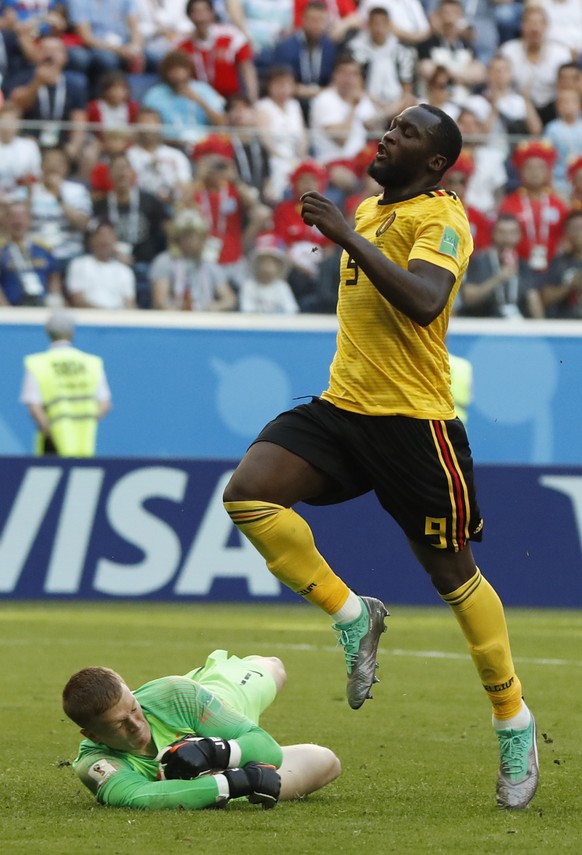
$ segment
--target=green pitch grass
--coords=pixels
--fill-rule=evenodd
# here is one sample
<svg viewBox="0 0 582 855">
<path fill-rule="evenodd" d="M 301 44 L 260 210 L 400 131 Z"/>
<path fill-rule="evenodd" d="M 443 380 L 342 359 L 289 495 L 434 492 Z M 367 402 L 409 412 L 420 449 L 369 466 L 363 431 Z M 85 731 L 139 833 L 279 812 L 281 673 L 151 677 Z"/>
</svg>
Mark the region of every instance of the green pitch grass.
<svg viewBox="0 0 582 855">
<path fill-rule="evenodd" d="M 498 751 L 489 720 L 489 710 L 454 620 L 445 607 L 429 609 L 393 608 L 379 658 L 381 682 L 361 711 L 350 711 L 344 699 L 344 662 L 325 617 L 310 607 L 118 604 L 0 604 L 0 731 L 3 743 L 0 776 L 0 850 L 7 855 L 123 855 L 132 854 L 261 855 L 431 853 L 482 855 L 582 852 L 582 612 L 517 611 L 508 613 L 516 664 L 539 723 L 541 782 L 537 797 L 525 812 L 498 812 L 493 801 Z M 76 752 L 77 730 L 60 712 L 60 690 L 72 672 L 87 665 L 104 664 L 118 670 L 133 688 L 158 675 L 186 672 L 203 661 L 208 652 L 220 646 L 242 656 L 253 652 L 280 656 L 287 664 L 288 684 L 262 722 L 281 743 L 315 741 L 333 748 L 343 763 L 342 777 L 303 802 L 285 803 L 266 813 L 244 801 L 221 811 L 150 813 L 100 807 L 76 780 L 69 764 Z"/>
</svg>

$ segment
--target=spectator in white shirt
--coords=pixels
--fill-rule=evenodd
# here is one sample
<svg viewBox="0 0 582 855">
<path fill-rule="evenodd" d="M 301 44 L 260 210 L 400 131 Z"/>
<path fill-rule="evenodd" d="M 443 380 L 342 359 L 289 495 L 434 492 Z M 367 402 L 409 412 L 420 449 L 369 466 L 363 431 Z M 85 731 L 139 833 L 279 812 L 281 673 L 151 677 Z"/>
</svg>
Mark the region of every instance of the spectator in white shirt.
<svg viewBox="0 0 582 855">
<path fill-rule="evenodd" d="M 180 197 L 183 190 L 192 180 L 192 170 L 190 161 L 183 152 L 162 142 L 162 120 L 159 112 L 142 106 L 136 117 L 137 130 L 135 143 L 127 149 L 127 155 L 137 178 L 137 184 L 140 189 L 153 195 L 165 203 L 175 203 Z"/>
<path fill-rule="evenodd" d="M 341 55 L 335 65 L 331 85 L 325 88 L 313 99 L 310 112 L 314 155 L 317 160 L 324 164 L 353 157 L 363 149 L 366 143 L 368 129 L 373 123 L 377 108 L 365 91 L 362 70 L 358 62 L 350 55 Z"/>
<path fill-rule="evenodd" d="M 293 314 L 299 312 L 299 306 L 291 288 L 285 277 L 286 269 L 286 254 L 283 242 L 274 233 L 263 233 L 257 237 L 250 258 L 251 276 L 243 282 L 239 296 L 240 311 L 267 314 Z"/>
<path fill-rule="evenodd" d="M 170 247 L 154 259 L 150 268 L 150 276 L 154 309 L 165 310 L 180 310 L 202 312 L 228 311 L 236 309 L 236 295 L 225 276 L 221 266 L 204 258 L 210 226 L 197 209 L 184 209 L 175 216 L 169 228 Z"/>
<path fill-rule="evenodd" d="M 497 22 L 497 10 L 500 5 L 505 7 L 508 0 L 458 0 L 461 7 L 461 23 L 462 35 L 469 41 L 477 59 L 487 65 L 496 51 L 500 40 Z M 425 6 L 429 20 L 433 21 L 435 12 L 439 7 L 441 0 L 424 0 Z"/>
<path fill-rule="evenodd" d="M 522 21 L 521 38 L 508 41 L 501 46 L 500 52 L 509 59 L 518 89 L 531 99 L 544 125 L 554 116 L 554 103 L 556 95 L 556 81 L 559 67 L 571 60 L 570 50 L 564 45 L 551 41 L 547 36 L 548 20 L 546 12 L 538 6 L 528 6 L 524 11 Z"/>
<path fill-rule="evenodd" d="M 582 3 L 578 0 L 534 0 L 528 0 L 528 5 L 541 7 L 546 13 L 548 20 L 548 26 L 547 37 L 554 42 L 564 45 L 570 49 L 574 61 L 582 60 Z"/>
<path fill-rule="evenodd" d="M 385 9 L 388 13 L 392 22 L 392 32 L 400 42 L 406 45 L 415 45 L 427 39 L 430 35 L 431 30 L 429 21 L 422 3 L 418 0 L 407 0 L 403 2 L 399 0 L 360 0 L 358 8 L 363 23 L 367 20 L 372 9 L 381 8 Z"/>
<path fill-rule="evenodd" d="M 486 65 L 477 59 L 472 45 L 465 36 L 465 25 L 463 7 L 460 0 L 439 0 L 438 6 L 432 16 L 433 34 L 424 42 L 418 46 L 419 65 L 418 72 L 423 81 L 429 81 L 437 66 L 443 66 L 448 70 L 453 86 L 453 99 L 459 101 L 471 94 L 474 88 L 484 82 L 486 73 Z"/>
<path fill-rule="evenodd" d="M 10 102 L 5 102 L 0 111 L 0 199 L 7 202 L 19 196 L 25 199 L 27 187 L 40 178 L 41 172 L 41 154 L 37 141 L 19 135 L 20 130 L 21 110 Z"/>
<path fill-rule="evenodd" d="M 32 219 L 31 230 L 33 236 L 44 241 L 64 272 L 69 261 L 83 252 L 84 233 L 92 212 L 92 204 L 89 192 L 85 186 L 77 181 L 69 180 L 70 162 L 64 149 L 55 148 L 44 150 L 42 157 L 42 180 L 31 186 L 30 201 Z"/>
<path fill-rule="evenodd" d="M 121 262 L 115 257 L 117 238 L 114 226 L 106 222 L 99 222 L 89 234 L 89 253 L 73 259 L 68 268 L 66 277 L 67 289 L 72 305 L 77 308 L 124 309 L 135 308 L 135 275 L 129 266 Z"/>
<path fill-rule="evenodd" d="M 509 134 L 538 136 L 542 131 L 542 122 L 531 100 L 526 94 L 518 92 L 515 87 L 512 67 L 508 58 L 501 54 L 496 54 L 488 65 L 487 84 L 481 96 L 471 96 L 474 98 L 483 97 L 491 107 L 486 119 L 486 128 L 491 136 L 504 136 Z"/>
<path fill-rule="evenodd" d="M 463 203 L 489 216 L 494 216 L 499 202 L 508 180 L 507 171 L 505 166 L 506 154 L 503 147 L 494 142 L 481 142 L 486 136 L 484 116 L 471 100 L 463 108 L 457 119 L 457 123 L 464 139 L 464 151 L 472 156 L 474 168 L 469 180 Z"/>
<path fill-rule="evenodd" d="M 184 0 L 136 0 L 136 15 L 140 34 L 143 39 L 146 62 L 146 71 L 156 72 L 160 62 L 165 55 L 176 47 L 177 43 L 187 36 L 191 30 L 191 23 L 186 14 Z"/>
<path fill-rule="evenodd" d="M 287 187 L 289 176 L 307 153 L 308 141 L 303 114 L 299 101 L 292 96 L 295 90 L 295 81 L 291 68 L 284 66 L 275 66 L 270 69 L 265 78 L 266 96 L 258 100 L 255 106 L 258 122 L 261 129 L 260 138 L 269 155 L 269 161 L 271 180 L 271 191 L 274 201 L 280 201 Z"/>
<path fill-rule="evenodd" d="M 377 121 L 379 130 L 384 130 L 387 122 L 404 109 L 416 103 L 413 88 L 416 52 L 400 43 L 394 32 L 390 16 L 387 10 L 381 7 L 372 7 L 368 16 L 366 29 L 362 31 L 349 40 L 346 46 L 350 53 L 364 68 L 366 91 L 378 109 Z"/>
</svg>

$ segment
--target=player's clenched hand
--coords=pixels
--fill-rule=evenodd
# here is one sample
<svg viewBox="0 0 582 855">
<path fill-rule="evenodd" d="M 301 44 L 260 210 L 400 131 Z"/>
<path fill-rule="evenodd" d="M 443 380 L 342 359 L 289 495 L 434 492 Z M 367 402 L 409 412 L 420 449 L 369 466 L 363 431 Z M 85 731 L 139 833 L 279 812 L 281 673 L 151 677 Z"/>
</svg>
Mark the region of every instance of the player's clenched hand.
<svg viewBox="0 0 582 855">
<path fill-rule="evenodd" d="M 211 771 L 220 771 L 228 768 L 231 751 L 231 747 L 227 741 L 219 738 L 203 738 L 190 735 L 178 740 L 159 752 L 156 759 L 159 761 L 163 777 L 168 780 L 173 779 L 180 779 L 189 780 Z"/>
<path fill-rule="evenodd" d="M 263 809 L 271 809 L 275 806 L 279 798 L 281 787 L 281 779 L 275 766 L 250 762 L 243 767 L 226 771 L 224 775 L 229 785 L 229 799 L 248 796 L 248 801 L 254 804 L 261 804 Z"/>
<path fill-rule="evenodd" d="M 343 238 L 350 229 L 343 215 L 337 206 L 328 199 L 316 191 L 308 191 L 302 195 L 300 200 L 302 204 L 301 215 L 306 225 L 315 226 L 329 239 L 341 244 Z"/>
</svg>

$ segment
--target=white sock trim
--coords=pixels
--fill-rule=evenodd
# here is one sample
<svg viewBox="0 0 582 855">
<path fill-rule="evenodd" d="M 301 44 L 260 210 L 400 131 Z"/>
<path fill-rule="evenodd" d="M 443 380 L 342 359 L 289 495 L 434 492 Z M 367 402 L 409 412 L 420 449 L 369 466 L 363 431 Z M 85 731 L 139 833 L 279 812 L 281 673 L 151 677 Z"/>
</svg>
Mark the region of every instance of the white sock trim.
<svg viewBox="0 0 582 855">
<path fill-rule="evenodd" d="M 522 706 L 518 714 L 509 719 L 496 719 L 494 714 L 492 718 L 493 727 L 497 730 L 525 730 L 529 725 L 532 718 L 531 713 L 525 702 L 522 702 Z"/>
<path fill-rule="evenodd" d="M 359 597 L 354 592 L 350 590 L 346 601 L 339 611 L 331 615 L 335 623 L 341 624 L 350 622 L 357 619 L 362 614 L 362 604 Z"/>
<path fill-rule="evenodd" d="M 239 767 L 242 755 L 242 751 L 239 743 L 235 740 L 227 740 L 230 747 L 230 756 L 228 764 L 228 769 L 233 769 Z"/>
<path fill-rule="evenodd" d="M 221 802 L 229 799 L 230 795 L 230 791 L 228 781 L 224 775 L 220 774 L 217 774 L 213 776 L 218 788 L 218 793 L 216 799 L 217 802 Z"/>
</svg>

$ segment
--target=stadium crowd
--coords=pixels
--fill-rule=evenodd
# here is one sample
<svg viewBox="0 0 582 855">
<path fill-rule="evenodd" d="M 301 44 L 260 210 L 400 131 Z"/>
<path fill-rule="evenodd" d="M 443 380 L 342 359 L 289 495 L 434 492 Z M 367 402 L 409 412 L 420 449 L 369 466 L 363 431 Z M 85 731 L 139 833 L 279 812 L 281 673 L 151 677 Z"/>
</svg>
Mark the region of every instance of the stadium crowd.
<svg viewBox="0 0 582 855">
<path fill-rule="evenodd" d="M 68 305 L 81 308 L 327 313 L 335 311 L 339 250 L 320 233 L 302 222 L 298 200 L 310 188 L 326 193 L 352 219 L 361 200 L 381 190 L 365 171 L 390 120 L 406 107 L 426 101 L 445 110 L 460 126 L 465 143 L 460 159 L 446 175 L 443 187 L 463 199 L 476 246 L 455 307 L 458 315 L 539 318 L 582 318 L 582 0 L 283 0 L 0 0 L 0 62 L 3 102 L 0 112 L 0 305 Z"/>
</svg>

